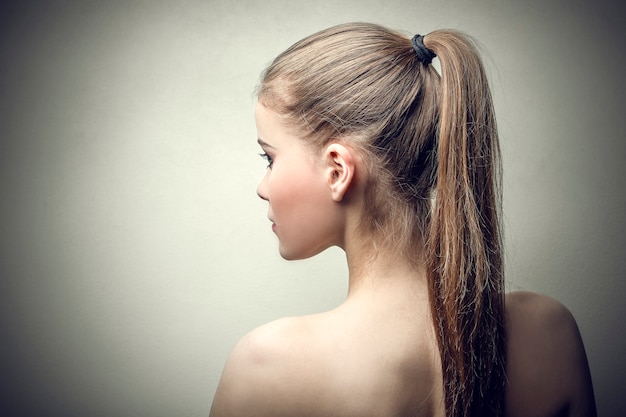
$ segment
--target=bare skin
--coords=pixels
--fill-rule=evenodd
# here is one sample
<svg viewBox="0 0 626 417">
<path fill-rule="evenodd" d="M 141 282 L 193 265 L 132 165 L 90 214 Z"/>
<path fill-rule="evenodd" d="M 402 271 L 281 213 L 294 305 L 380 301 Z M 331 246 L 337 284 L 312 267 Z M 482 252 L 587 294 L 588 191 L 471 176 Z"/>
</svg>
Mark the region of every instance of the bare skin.
<svg viewBox="0 0 626 417">
<path fill-rule="evenodd" d="M 570 416 L 574 417 L 597 416 L 591 378 L 583 343 L 576 323 L 570 312 L 559 302 L 549 297 L 527 292 L 516 292 L 508 295 L 506 299 L 506 310 L 508 318 L 508 363 L 507 367 L 508 379 L 506 408 L 507 416 L 516 417 Z"/>
<path fill-rule="evenodd" d="M 255 330 L 238 344 L 227 364 L 214 401 L 210 417 L 245 416 L 444 416 L 440 365 L 423 286 L 407 282 L 390 288 L 370 287 L 350 296 L 347 301 L 335 310 L 312 316 L 282 319 Z M 536 294 L 519 292 L 507 295 L 508 337 L 508 379 L 506 415 L 531 417 L 596 416 L 595 405 L 588 365 L 575 321 L 565 307 L 553 299 Z"/>
<path fill-rule="evenodd" d="M 356 285 L 352 285 L 347 299 L 340 307 L 328 312 L 311 316 L 281 319 L 259 328 L 248 335 L 236 346 L 225 368 L 211 411 L 211 417 L 242 416 L 438 416 L 444 415 L 439 357 L 430 316 L 425 281 L 402 271 L 405 267 L 384 265 L 387 272 L 400 271 L 395 280 L 379 280 L 371 276 L 365 277 Z"/>
</svg>

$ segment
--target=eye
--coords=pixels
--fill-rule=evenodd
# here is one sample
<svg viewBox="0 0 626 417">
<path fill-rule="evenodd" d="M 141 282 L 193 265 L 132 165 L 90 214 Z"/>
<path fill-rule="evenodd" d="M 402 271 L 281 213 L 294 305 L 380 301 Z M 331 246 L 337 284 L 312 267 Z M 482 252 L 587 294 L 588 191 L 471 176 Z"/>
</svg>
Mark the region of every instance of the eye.
<svg viewBox="0 0 626 417">
<path fill-rule="evenodd" d="M 271 169 L 273 164 L 273 161 L 271 157 L 266 153 L 262 153 L 260 154 L 259 154 L 262 158 L 266 160 L 268 164 L 267 167 Z"/>
</svg>

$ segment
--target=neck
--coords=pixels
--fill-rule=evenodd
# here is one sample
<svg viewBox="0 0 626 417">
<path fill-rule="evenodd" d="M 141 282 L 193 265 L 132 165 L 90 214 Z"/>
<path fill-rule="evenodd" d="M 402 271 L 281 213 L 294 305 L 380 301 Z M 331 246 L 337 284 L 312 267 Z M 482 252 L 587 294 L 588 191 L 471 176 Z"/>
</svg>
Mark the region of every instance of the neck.
<svg viewBox="0 0 626 417">
<path fill-rule="evenodd" d="M 372 245 L 370 247 L 346 248 L 346 252 L 349 274 L 348 300 L 356 299 L 373 294 L 378 300 L 388 295 L 397 300 L 407 299 L 412 303 L 418 301 L 428 304 L 428 291 L 427 276 L 425 266 L 411 261 L 399 251 L 377 249 Z"/>
<path fill-rule="evenodd" d="M 427 270 L 423 261 L 419 262 L 414 260 L 420 256 L 413 257 L 407 256 L 406 252 L 390 245 L 381 246 L 374 243 L 378 240 L 373 236 L 365 236 L 360 227 L 363 217 L 363 189 L 357 186 L 346 208 L 344 235 L 339 244 L 346 254 L 349 274 L 349 282 L 347 302 L 360 299 L 366 302 L 375 302 L 380 301 L 379 305 L 393 306 L 402 300 L 406 300 L 412 305 L 418 304 L 430 308 Z M 423 252 L 422 245 L 417 245 L 416 254 Z"/>
</svg>

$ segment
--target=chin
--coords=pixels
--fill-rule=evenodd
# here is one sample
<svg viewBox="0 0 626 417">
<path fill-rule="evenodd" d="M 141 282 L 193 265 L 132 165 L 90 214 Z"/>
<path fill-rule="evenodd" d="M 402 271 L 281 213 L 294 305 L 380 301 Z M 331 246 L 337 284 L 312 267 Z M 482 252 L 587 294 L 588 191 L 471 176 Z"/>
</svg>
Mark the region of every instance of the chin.
<svg viewBox="0 0 626 417">
<path fill-rule="evenodd" d="M 279 248 L 279 252 L 282 258 L 288 261 L 301 260 L 310 258 L 320 253 L 326 249 L 326 247 L 322 248 L 313 249 L 309 248 L 306 251 L 304 248 L 297 250 L 286 248 L 281 246 Z"/>
<path fill-rule="evenodd" d="M 309 258 L 314 255 L 308 255 L 299 254 L 291 252 L 284 251 L 280 251 L 280 254 L 283 259 L 288 261 L 292 261 L 305 259 Z"/>
</svg>

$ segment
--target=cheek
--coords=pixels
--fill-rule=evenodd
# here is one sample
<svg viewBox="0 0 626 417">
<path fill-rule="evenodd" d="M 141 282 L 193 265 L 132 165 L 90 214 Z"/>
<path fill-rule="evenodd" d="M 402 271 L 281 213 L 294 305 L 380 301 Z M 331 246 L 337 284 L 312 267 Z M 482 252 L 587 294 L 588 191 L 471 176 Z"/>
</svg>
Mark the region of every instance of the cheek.
<svg viewBox="0 0 626 417">
<path fill-rule="evenodd" d="M 313 172 L 303 173 L 274 177 L 270 185 L 270 203 L 276 224 L 276 233 L 279 239 L 281 255 L 287 259 L 299 259 L 313 256 L 328 247 L 338 243 L 336 238 L 339 227 L 337 220 L 336 205 L 332 200 L 327 186 L 321 177 Z"/>
<path fill-rule="evenodd" d="M 299 172 L 296 170 L 284 170 L 281 172 L 274 172 L 269 180 L 269 189 L 270 203 L 275 213 L 286 218 L 297 218 L 305 214 L 310 215 L 315 211 L 315 207 L 319 206 L 327 195 L 323 182 L 311 171 Z"/>
</svg>

